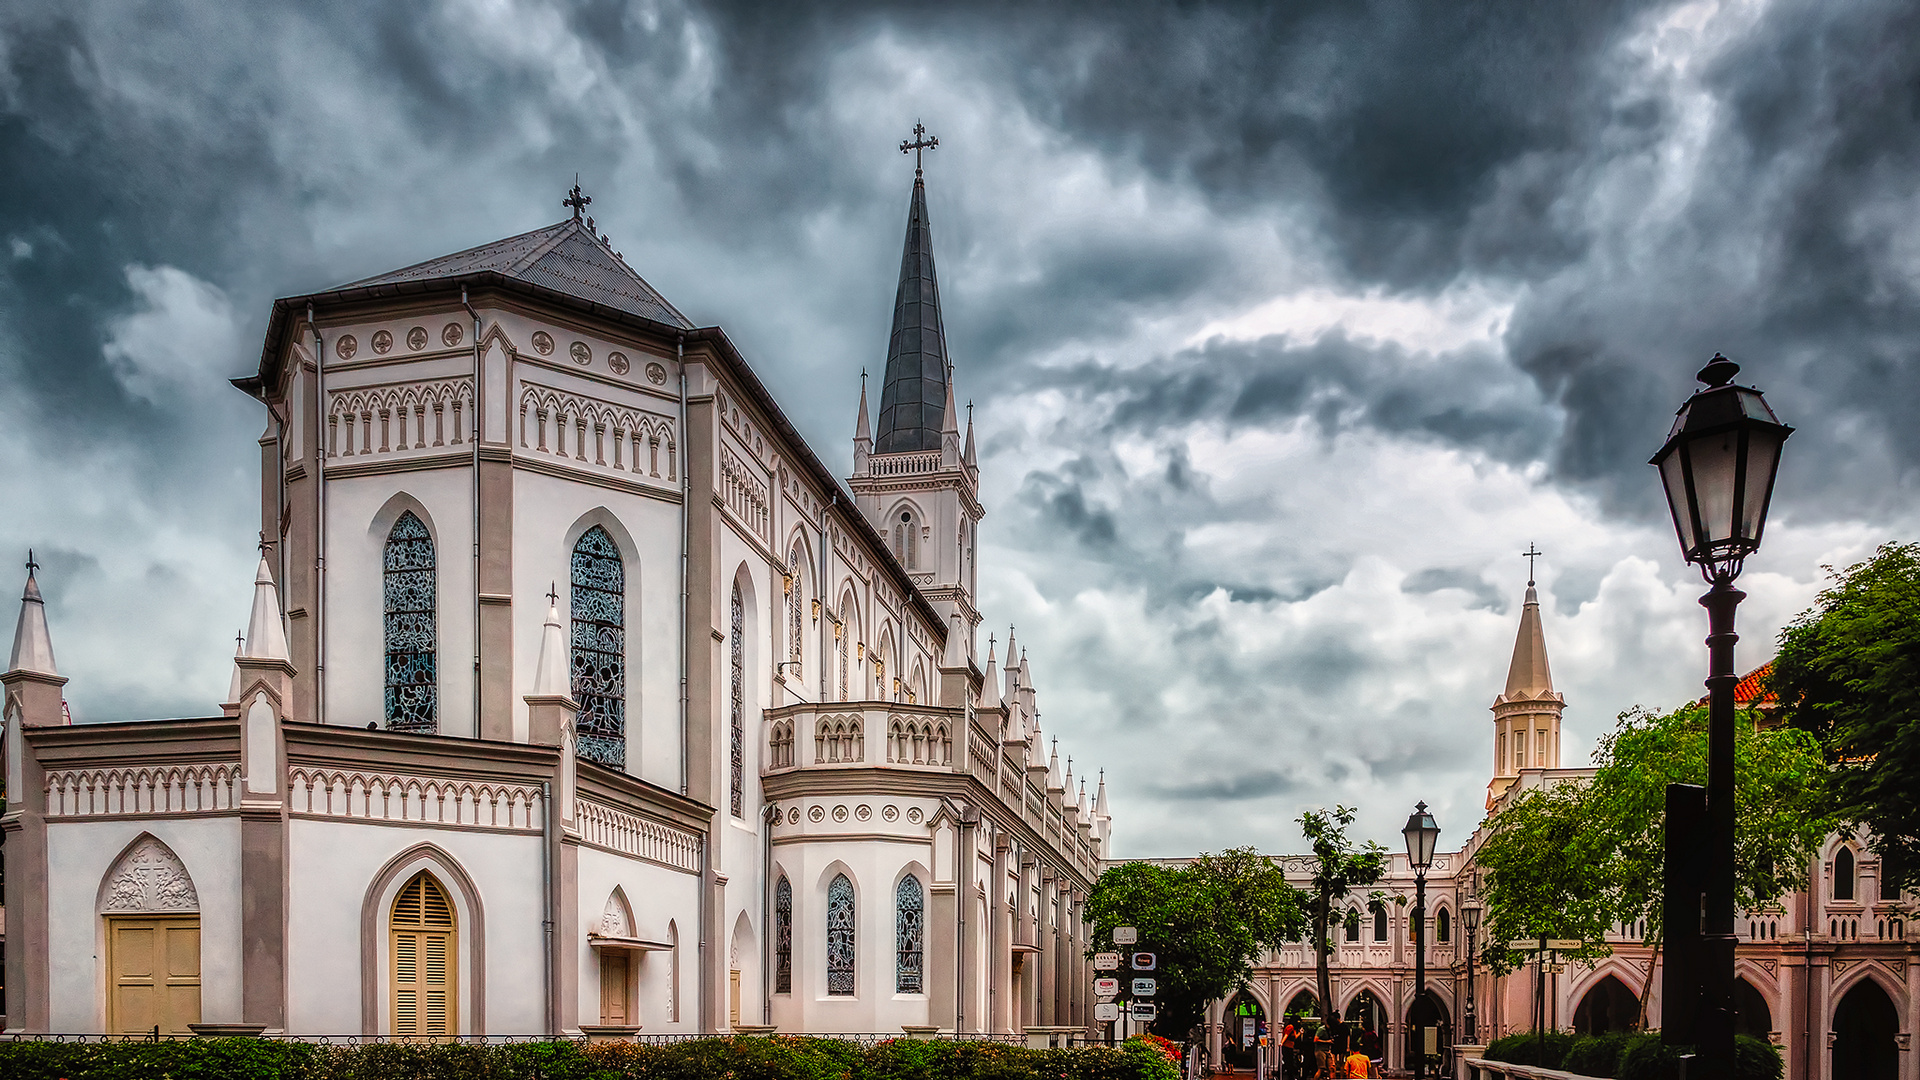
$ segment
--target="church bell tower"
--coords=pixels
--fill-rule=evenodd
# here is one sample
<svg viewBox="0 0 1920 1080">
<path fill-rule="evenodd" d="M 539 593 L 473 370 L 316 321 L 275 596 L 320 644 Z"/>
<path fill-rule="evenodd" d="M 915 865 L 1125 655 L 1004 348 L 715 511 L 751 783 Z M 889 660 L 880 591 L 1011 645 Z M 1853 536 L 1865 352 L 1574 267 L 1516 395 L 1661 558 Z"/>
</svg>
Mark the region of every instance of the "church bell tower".
<svg viewBox="0 0 1920 1080">
<path fill-rule="evenodd" d="M 1489 804 L 1502 795 L 1516 780 L 1521 769 L 1560 767 L 1561 718 L 1566 699 L 1553 688 L 1531 561 L 1541 553 L 1529 547 L 1530 569 L 1525 598 L 1506 685 L 1491 707 L 1495 724 L 1495 763 L 1488 793 Z"/>
<path fill-rule="evenodd" d="M 915 139 L 901 144 L 902 151 L 916 153 L 916 166 L 891 331 L 883 374 L 877 432 L 870 426 L 867 390 L 863 374 L 854 442 L 854 468 L 849 483 L 860 510 L 886 540 L 910 577 L 949 625 L 949 647 L 942 668 L 964 668 L 973 660 L 975 631 L 981 617 L 975 605 L 977 525 L 985 513 L 978 499 L 978 470 L 970 408 L 964 437 L 958 423 L 953 374 L 943 327 L 920 154 L 939 145 L 916 124 Z"/>
</svg>

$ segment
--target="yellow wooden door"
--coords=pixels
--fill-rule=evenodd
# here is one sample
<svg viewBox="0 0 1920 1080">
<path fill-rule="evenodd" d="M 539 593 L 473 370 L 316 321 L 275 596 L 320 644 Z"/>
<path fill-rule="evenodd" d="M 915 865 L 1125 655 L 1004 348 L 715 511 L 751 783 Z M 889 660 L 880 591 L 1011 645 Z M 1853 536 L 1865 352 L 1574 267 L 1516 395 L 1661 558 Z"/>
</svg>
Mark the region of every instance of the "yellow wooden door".
<svg viewBox="0 0 1920 1080">
<path fill-rule="evenodd" d="M 741 1022 L 741 994 L 742 986 L 740 970 L 735 969 L 729 971 L 729 1021 L 731 1027 L 738 1027 Z"/>
<path fill-rule="evenodd" d="M 457 1033 L 457 929 L 453 908 L 444 891 L 430 875 L 423 872 L 407 882 L 396 899 L 390 919 L 390 933 L 393 1034 L 430 1038 L 447 1038 Z"/>
<path fill-rule="evenodd" d="M 151 1034 L 157 1027 L 161 1035 L 192 1035 L 189 1025 L 200 1022 L 200 929 L 198 916 L 108 918 L 108 970 L 111 983 L 108 996 L 108 1029 L 120 1034 Z"/>
<path fill-rule="evenodd" d="M 625 951 L 606 949 L 599 952 L 602 1012 L 601 1023 L 608 1026 L 635 1026 L 637 1021 L 629 1018 L 632 1014 L 629 991 L 629 957 Z"/>
</svg>

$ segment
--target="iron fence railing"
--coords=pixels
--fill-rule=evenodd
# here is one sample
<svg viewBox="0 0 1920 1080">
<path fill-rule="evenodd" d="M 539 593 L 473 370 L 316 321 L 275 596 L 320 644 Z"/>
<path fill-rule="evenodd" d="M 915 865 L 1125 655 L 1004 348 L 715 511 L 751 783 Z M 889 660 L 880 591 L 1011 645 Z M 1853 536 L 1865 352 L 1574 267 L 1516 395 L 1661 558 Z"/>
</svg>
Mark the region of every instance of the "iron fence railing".
<svg viewBox="0 0 1920 1080">
<path fill-rule="evenodd" d="M 758 1034 L 642 1033 L 608 1039 L 650 1045 L 664 1045 L 711 1040 L 762 1038 L 781 1039 L 829 1039 L 856 1042 L 868 1048 L 888 1041 L 921 1038 L 940 1041 L 979 1042 L 1024 1045 L 1027 1037 L 1021 1034 L 985 1033 L 935 1033 L 910 1035 L 905 1033 L 793 1033 L 777 1032 Z M 432 1037 L 350 1034 L 298 1034 L 278 1033 L 256 1036 L 265 1039 L 329 1046 L 351 1046 L 384 1044 L 455 1043 L 475 1045 L 505 1045 L 562 1042 L 584 1045 L 592 1041 L 585 1035 L 496 1034 Z M 0 1042 L 110 1043 L 231 1037 L 218 1035 L 178 1035 L 99 1033 L 37 1033 L 17 1032 L 0 1034 Z"/>
</svg>

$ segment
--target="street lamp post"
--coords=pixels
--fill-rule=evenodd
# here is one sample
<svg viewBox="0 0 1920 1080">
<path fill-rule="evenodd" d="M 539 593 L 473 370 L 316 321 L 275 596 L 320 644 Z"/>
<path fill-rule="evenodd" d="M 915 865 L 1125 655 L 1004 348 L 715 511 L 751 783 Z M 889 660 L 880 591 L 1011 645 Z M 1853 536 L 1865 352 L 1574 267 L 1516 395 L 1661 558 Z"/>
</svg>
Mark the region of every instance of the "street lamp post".
<svg viewBox="0 0 1920 1080">
<path fill-rule="evenodd" d="M 1408 857 L 1416 878 L 1416 893 L 1413 932 L 1416 971 L 1415 988 L 1409 1012 L 1409 1021 L 1425 1000 L 1425 875 L 1431 865 L 1440 829 L 1423 800 L 1418 803 L 1403 830 Z M 1415 1027 L 1409 1023 L 1409 1047 L 1414 1058 L 1414 1076 L 1422 1080 L 1426 1077 L 1426 1057 L 1423 1046 L 1413 1038 Z"/>
<path fill-rule="evenodd" d="M 1476 937 L 1482 910 L 1478 901 L 1470 899 L 1460 906 L 1466 935 L 1467 954 L 1466 959 L 1466 994 L 1464 1012 L 1465 1042 L 1470 1045 L 1477 1044 L 1476 1000 L 1475 996 L 1474 967 Z"/>
<path fill-rule="evenodd" d="M 1668 440 L 1650 462 L 1658 468 L 1685 561 L 1698 565 L 1710 588 L 1700 601 L 1709 614 L 1709 752 L 1706 803 L 1705 913 L 1697 1026 L 1700 1075 L 1704 1080 L 1728 1080 L 1732 1075 L 1734 1032 L 1733 998 L 1735 949 L 1734 770 L 1735 610 L 1745 594 L 1733 586 L 1745 560 L 1760 544 L 1782 446 L 1793 429 L 1781 424 L 1758 390 L 1732 383 L 1739 366 L 1718 354 L 1696 374 L 1703 386 L 1679 410 Z"/>
</svg>

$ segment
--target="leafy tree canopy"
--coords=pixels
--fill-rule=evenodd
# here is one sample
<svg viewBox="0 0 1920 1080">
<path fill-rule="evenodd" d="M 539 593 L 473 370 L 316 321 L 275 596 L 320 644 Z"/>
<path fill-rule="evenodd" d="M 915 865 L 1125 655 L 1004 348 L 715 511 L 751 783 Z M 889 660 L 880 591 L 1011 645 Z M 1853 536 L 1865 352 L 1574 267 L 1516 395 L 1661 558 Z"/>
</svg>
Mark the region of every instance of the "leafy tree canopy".
<svg viewBox="0 0 1920 1080">
<path fill-rule="evenodd" d="M 1254 960 L 1303 934 L 1306 922 L 1300 896 L 1271 859 L 1248 847 L 1201 855 L 1182 867 L 1134 861 L 1109 868 L 1096 883 L 1086 904 L 1095 951 L 1113 950 L 1112 933 L 1117 926 L 1134 926 L 1140 933 L 1141 947 L 1158 953 L 1158 1017 L 1151 1027 L 1158 1033 L 1180 1037 L 1201 1020 L 1206 1003 L 1247 986 Z"/>
<path fill-rule="evenodd" d="M 1819 736 L 1835 769 L 1831 785 L 1840 821 L 1870 829 L 1870 847 L 1883 858 L 1883 884 L 1906 889 L 1920 888 L 1920 544 L 1888 543 L 1869 560 L 1837 572 L 1828 567 L 1832 583 L 1796 621 L 1783 630 L 1769 683 L 1790 723 Z"/>
<path fill-rule="evenodd" d="M 1298 820 L 1312 850 L 1314 873 L 1304 898 L 1316 960 L 1316 982 L 1323 1024 L 1333 1020 L 1329 964 L 1336 910 L 1351 893 L 1377 883 L 1387 870 L 1387 849 L 1373 840 L 1356 847 L 1346 834 L 1355 817 L 1355 809 L 1341 804 L 1331 811 L 1321 810 L 1306 811 Z"/>
<path fill-rule="evenodd" d="M 1593 943 L 1578 956 L 1592 959 L 1608 951 L 1601 941 L 1615 924 L 1643 924 L 1649 945 L 1660 941 L 1665 790 L 1670 783 L 1705 784 L 1708 711 L 1697 703 L 1663 715 L 1636 709 L 1623 713 L 1593 753 L 1597 771 L 1591 780 L 1572 780 L 1519 793 L 1487 824 L 1488 834 L 1474 860 L 1484 871 L 1489 963 L 1505 972 L 1524 958 L 1503 948 L 1510 939 L 1563 938 Z M 1775 902 L 1785 891 L 1805 885 L 1805 867 L 1832 826 L 1825 762 L 1818 744 L 1808 733 L 1785 727 L 1757 728 L 1752 712 L 1736 717 L 1736 901 L 1747 909 Z"/>
</svg>

